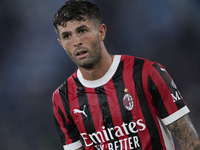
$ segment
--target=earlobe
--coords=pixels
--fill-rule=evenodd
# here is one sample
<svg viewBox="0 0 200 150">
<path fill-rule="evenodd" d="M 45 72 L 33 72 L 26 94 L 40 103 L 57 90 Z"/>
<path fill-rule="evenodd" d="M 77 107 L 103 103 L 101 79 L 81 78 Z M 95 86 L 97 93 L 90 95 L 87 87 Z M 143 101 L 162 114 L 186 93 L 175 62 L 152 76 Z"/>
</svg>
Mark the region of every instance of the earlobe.
<svg viewBox="0 0 200 150">
<path fill-rule="evenodd" d="M 62 47 L 62 42 L 60 38 L 57 39 L 58 41 L 61 45 Z"/>
</svg>

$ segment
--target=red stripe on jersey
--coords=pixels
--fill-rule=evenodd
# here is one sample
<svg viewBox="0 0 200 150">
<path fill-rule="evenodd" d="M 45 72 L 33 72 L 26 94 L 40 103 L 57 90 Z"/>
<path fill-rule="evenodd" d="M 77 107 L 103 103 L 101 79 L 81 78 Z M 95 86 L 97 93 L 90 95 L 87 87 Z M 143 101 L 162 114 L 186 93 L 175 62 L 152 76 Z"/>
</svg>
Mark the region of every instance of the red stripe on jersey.
<svg viewBox="0 0 200 150">
<path fill-rule="evenodd" d="M 113 123 L 115 127 L 117 126 L 121 126 L 123 124 L 123 120 L 120 112 L 121 112 L 118 100 L 117 95 L 115 90 L 109 90 L 111 89 L 115 89 L 114 84 L 113 86 L 113 81 L 111 80 L 110 79 L 109 84 L 105 84 L 104 86 L 108 101 L 109 107 L 111 111 L 110 110 L 111 114 Z M 125 134 L 127 133 L 124 133 L 124 136 L 118 137 L 119 141 L 129 137 Z M 127 146 L 125 142 L 122 142 L 121 144 L 123 148 Z M 115 131 L 117 130 L 116 128 Z"/>
<path fill-rule="evenodd" d="M 152 99 L 148 99 L 147 97 L 147 103 L 151 112 L 153 118 L 156 124 L 160 137 L 161 143 L 163 147 L 163 148 L 167 149 L 166 148 L 163 136 L 159 122 L 157 116 L 155 112 L 157 112 L 154 110 L 156 110 L 153 104 L 153 103 Z M 150 93 L 145 91 L 148 91 L 148 78 L 149 74 L 148 76 L 147 71 L 148 73 L 152 71 L 148 70 L 152 68 L 152 65 L 154 63 L 147 60 L 145 60 L 143 68 L 142 75 L 143 87 L 146 94 L 150 95 L 151 98 L 151 94 L 148 94 Z"/>
<path fill-rule="evenodd" d="M 180 109 L 185 106 L 185 103 L 179 91 L 174 82 L 169 74 L 163 66 L 157 63 L 156 63 L 152 65 L 154 66 L 153 67 L 157 69 L 157 70 L 163 78 L 167 84 L 173 98 L 173 101 L 176 103 L 177 109 Z"/>
<path fill-rule="evenodd" d="M 135 58 L 129 59 L 131 58 L 125 58 L 124 61 L 124 67 L 123 74 L 125 86 L 126 89 L 128 90 L 127 93 L 131 94 L 134 100 L 134 107 L 132 111 L 133 120 L 138 121 L 136 120 L 142 119 L 145 123 L 145 119 L 141 110 L 137 108 L 141 108 L 137 94 L 135 86 L 135 84 L 132 77 L 133 77 L 133 69 L 134 63 L 133 59 Z M 150 136 L 148 130 L 144 130 L 144 131 L 138 133 L 140 139 L 144 139 L 146 140 L 141 140 L 142 148 L 145 149 L 152 150 L 151 142 Z M 136 109 L 137 109 L 137 115 L 134 114 Z M 149 141 L 149 143 L 146 142 Z M 137 126 L 136 127 L 137 129 Z"/>
<path fill-rule="evenodd" d="M 59 124 L 61 129 L 65 136 L 66 142 L 64 143 L 72 143 L 72 139 L 69 137 L 67 132 L 68 132 L 66 128 L 63 127 L 64 122 L 63 121 L 62 117 L 58 114 L 58 109 L 60 108 L 62 112 L 63 113 L 66 120 L 66 123 L 72 125 L 72 122 L 67 118 L 64 107 L 62 103 L 61 96 L 60 98 L 59 91 L 59 87 L 53 94 L 53 107 L 54 105 L 53 109 L 55 116 L 55 117 Z"/>
<path fill-rule="evenodd" d="M 98 103 L 98 99 L 97 94 L 96 94 L 94 89 L 92 88 L 84 88 L 86 89 L 85 93 L 87 93 L 88 102 L 91 112 L 91 113 L 93 120 L 96 131 L 98 131 L 102 130 L 101 127 L 105 125 L 101 124 L 103 123 L 102 116 L 100 112 L 101 112 L 101 111 L 100 107 Z"/>
<path fill-rule="evenodd" d="M 68 96 L 71 116 L 72 116 L 74 121 L 75 121 L 75 125 L 76 125 L 78 130 L 82 132 L 81 134 L 82 138 L 86 139 L 83 141 L 86 141 L 85 145 L 91 145 L 91 143 L 92 143 L 87 134 L 85 134 L 86 133 L 87 133 L 83 122 L 82 115 L 81 113 L 75 113 L 74 109 L 75 110 L 80 110 L 79 101 L 78 102 L 78 97 L 75 93 L 77 92 L 77 85 L 75 84 L 74 77 L 75 76 L 72 76 L 73 78 L 68 78 L 71 80 L 68 80 Z M 83 133 L 85 133 L 83 135 L 82 133 Z"/>
<path fill-rule="evenodd" d="M 96 132 L 101 131 L 102 131 L 102 127 L 104 126 L 102 118 L 103 118 L 101 114 L 101 109 L 99 105 L 97 93 L 96 95 L 94 88 L 85 88 L 86 91 L 84 92 L 87 93 L 88 102 L 89 108 L 90 106 L 91 113 L 93 120 L 94 125 Z M 102 134 L 103 138 L 99 140 L 103 141 L 101 143 L 101 145 L 105 144 L 106 141 L 103 140 L 107 138 L 103 135 L 105 134 Z"/>
<path fill-rule="evenodd" d="M 175 112 L 174 111 L 174 110 L 178 110 L 177 105 L 176 107 L 176 103 L 173 102 L 173 99 L 171 95 L 170 88 L 169 90 L 168 86 L 165 81 L 161 76 L 160 73 L 156 70 L 157 69 L 153 67 L 151 68 L 152 70 L 152 74 L 150 75 L 154 83 L 155 83 L 160 94 L 164 104 L 167 110 L 169 115 L 170 115 Z M 169 102 L 170 101 L 172 102 Z"/>
</svg>

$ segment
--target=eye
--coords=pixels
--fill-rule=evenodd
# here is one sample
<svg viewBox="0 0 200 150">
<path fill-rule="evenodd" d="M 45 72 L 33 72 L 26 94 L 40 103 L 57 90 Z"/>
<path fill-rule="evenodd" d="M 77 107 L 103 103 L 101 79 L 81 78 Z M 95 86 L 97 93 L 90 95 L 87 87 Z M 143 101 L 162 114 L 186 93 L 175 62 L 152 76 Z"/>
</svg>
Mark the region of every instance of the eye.
<svg viewBox="0 0 200 150">
<path fill-rule="evenodd" d="M 79 32 L 81 34 L 83 34 L 87 32 L 87 29 L 80 29 Z"/>
<path fill-rule="evenodd" d="M 65 39 L 69 39 L 71 37 L 70 34 L 64 34 L 63 37 Z"/>
</svg>

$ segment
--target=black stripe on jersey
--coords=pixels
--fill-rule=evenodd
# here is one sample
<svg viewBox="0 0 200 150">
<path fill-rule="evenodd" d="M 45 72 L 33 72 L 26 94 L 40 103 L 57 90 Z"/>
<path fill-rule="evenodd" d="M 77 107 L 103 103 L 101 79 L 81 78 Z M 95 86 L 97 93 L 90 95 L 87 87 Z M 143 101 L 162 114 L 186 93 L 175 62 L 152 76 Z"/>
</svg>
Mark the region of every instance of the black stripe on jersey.
<svg viewBox="0 0 200 150">
<path fill-rule="evenodd" d="M 61 142 L 63 145 L 66 145 L 66 140 L 64 132 L 62 131 L 58 122 L 56 118 L 55 117 L 55 122 L 57 129 L 58 132 L 60 136 Z M 61 117 L 63 121 L 63 125 L 66 121 L 65 118 L 62 112 L 61 111 L 59 106 L 58 111 L 58 113 Z M 71 137 L 70 136 L 70 138 L 71 138 Z"/>
<path fill-rule="evenodd" d="M 136 89 L 137 94 L 139 99 L 141 109 L 144 116 L 145 121 L 150 135 L 152 147 L 153 150 L 159 150 L 163 149 L 161 141 L 157 127 L 150 110 L 148 106 L 147 101 L 144 94 L 142 83 L 142 75 L 143 67 L 145 60 L 140 60 L 142 59 L 135 58 L 134 62 L 133 73 L 133 77 Z"/>
<path fill-rule="evenodd" d="M 71 116 L 71 114 L 69 110 L 71 109 L 69 109 L 70 105 L 69 107 L 68 94 L 68 86 L 67 82 L 65 82 L 60 86 L 59 90 L 59 94 L 61 98 L 64 109 L 67 116 L 70 120 L 72 123 L 72 125 L 68 125 L 66 122 L 66 120 L 63 113 L 62 112 L 60 108 L 59 108 L 58 112 L 59 114 L 62 118 L 63 122 L 63 126 L 66 127 L 67 133 L 68 131 L 68 135 L 72 140 L 72 142 L 75 142 L 80 139 L 78 138 L 80 137 L 78 129 L 77 129 L 73 120 Z M 71 134 L 69 133 L 74 133 L 72 134 Z M 73 134 L 75 133 L 77 134 Z"/>
<path fill-rule="evenodd" d="M 171 78 L 169 76 L 166 70 L 161 67 L 161 66 L 156 63 L 152 65 L 154 66 L 153 67 L 157 69 L 157 70 L 165 81 L 170 91 L 173 96 L 173 99 L 178 99 L 180 100 L 176 101 L 176 105 L 178 109 L 179 109 L 185 106 L 184 102 L 183 101 L 182 97 L 175 84 Z"/>
<path fill-rule="evenodd" d="M 133 117 L 132 116 L 131 111 L 127 111 L 124 106 L 123 104 L 123 100 L 125 85 L 123 79 L 123 73 L 124 61 L 121 61 L 117 70 L 113 77 L 113 82 L 116 92 L 119 104 L 122 117 L 123 121 L 126 123 L 130 122 L 128 121 L 133 121 Z"/>
<path fill-rule="evenodd" d="M 70 110 L 68 98 L 68 84 L 69 83 L 65 82 L 60 86 L 59 90 L 59 94 L 61 98 L 63 106 L 64 106 L 64 109 L 66 113 L 66 115 L 70 115 L 66 117 L 70 117 L 69 118 L 71 121 L 72 119 L 69 109 Z"/>
<path fill-rule="evenodd" d="M 102 118 L 105 128 L 114 128 L 114 124 L 113 123 L 111 114 L 109 106 L 107 97 L 105 91 L 104 87 L 102 85 L 101 87 L 95 88 L 95 91 L 97 95 L 99 104 L 101 110 Z M 112 134 L 114 137 L 114 139 L 109 141 L 111 143 L 115 142 L 113 141 L 118 141 L 118 139 L 115 135 L 115 131 L 113 130 L 112 129 Z"/>
<path fill-rule="evenodd" d="M 86 105 L 85 110 L 86 115 L 87 113 L 87 118 L 83 113 L 82 115 L 84 126 L 87 134 L 97 133 L 96 132 L 96 131 L 93 120 L 90 108 L 89 106 L 87 94 L 86 94 L 84 86 L 79 82 L 78 78 L 75 78 L 75 82 L 77 86 L 77 93 L 79 104 L 79 109 L 82 110 L 83 110 L 85 105 Z M 101 143 L 97 143 L 98 146 Z M 98 141 L 96 138 L 95 140 L 98 142 Z M 96 144 L 94 143 L 93 143 L 94 145 Z"/>
<path fill-rule="evenodd" d="M 125 123 L 129 123 L 133 121 L 134 123 L 133 117 L 131 111 L 126 110 L 125 106 L 124 108 L 123 99 L 125 86 L 123 78 L 124 61 L 121 61 L 116 72 L 113 77 L 113 82 L 117 96 L 119 105 L 120 106 L 120 110 L 123 122 Z M 129 133 L 128 137 L 135 136 L 137 136 L 139 140 L 139 145 L 141 145 L 140 139 L 139 138 L 138 133 L 133 133 L 129 131 L 130 135 Z"/>
<path fill-rule="evenodd" d="M 168 112 L 163 102 L 163 100 L 155 84 L 149 75 L 148 80 L 148 89 L 151 94 L 154 101 L 154 105 L 157 110 L 158 110 L 159 114 L 159 115 L 161 118 L 165 118 L 165 117 L 169 116 Z"/>
</svg>

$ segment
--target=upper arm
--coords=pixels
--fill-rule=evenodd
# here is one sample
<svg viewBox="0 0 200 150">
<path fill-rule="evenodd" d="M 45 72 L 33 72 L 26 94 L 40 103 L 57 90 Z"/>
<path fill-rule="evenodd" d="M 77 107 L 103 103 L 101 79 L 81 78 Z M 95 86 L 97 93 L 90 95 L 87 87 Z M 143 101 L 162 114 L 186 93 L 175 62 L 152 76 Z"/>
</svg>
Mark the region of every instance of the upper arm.
<svg viewBox="0 0 200 150">
<path fill-rule="evenodd" d="M 154 65 L 153 63 L 151 70 L 148 80 L 148 89 L 151 95 L 153 100 L 152 103 L 154 105 L 157 115 L 161 118 L 162 122 L 166 125 L 171 132 L 173 136 L 177 139 L 182 149 L 191 150 L 197 149 L 200 150 L 200 143 L 198 135 L 194 128 L 193 124 L 192 123 L 187 114 L 189 111 L 178 89 L 170 75 L 168 73 L 162 65 L 155 63 Z"/>
<path fill-rule="evenodd" d="M 61 93 L 57 90 L 56 90 L 53 95 L 53 109 L 55 120 L 55 122 L 59 135 L 64 148 L 65 149 L 75 149 L 81 147 L 82 145 L 80 141 L 80 135 L 78 130 L 74 123 L 72 118 L 69 112 L 68 110 L 67 112 L 67 104 L 65 99 L 63 99 L 62 93 Z"/>
<path fill-rule="evenodd" d="M 199 150 L 200 148 L 200 140 L 196 131 L 188 115 L 186 115 L 177 120 L 167 126 L 170 131 L 175 138 L 176 138 L 180 145 L 183 150 Z"/>
</svg>

